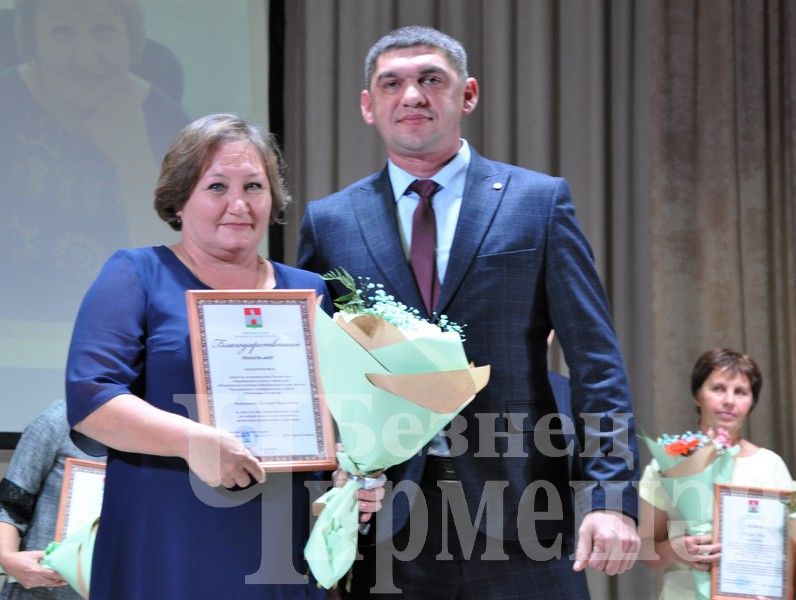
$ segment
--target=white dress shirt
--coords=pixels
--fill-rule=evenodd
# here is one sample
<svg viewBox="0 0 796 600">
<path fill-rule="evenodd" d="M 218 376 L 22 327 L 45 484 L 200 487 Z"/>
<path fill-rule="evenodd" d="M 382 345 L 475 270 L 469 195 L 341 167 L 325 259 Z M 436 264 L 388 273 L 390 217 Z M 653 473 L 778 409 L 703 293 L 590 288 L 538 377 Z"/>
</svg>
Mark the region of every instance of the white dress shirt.
<svg viewBox="0 0 796 600">
<path fill-rule="evenodd" d="M 431 178 L 441 187 L 433 197 L 432 204 L 436 221 L 436 257 L 437 271 L 440 283 L 444 282 L 453 239 L 459 215 L 466 178 L 471 155 L 467 140 L 461 140 L 461 147 L 455 156 Z M 395 165 L 392 161 L 388 161 L 388 171 L 394 195 L 402 244 L 406 258 L 409 259 L 411 242 L 413 214 L 419 202 L 419 195 L 407 189 L 417 178 Z"/>
</svg>

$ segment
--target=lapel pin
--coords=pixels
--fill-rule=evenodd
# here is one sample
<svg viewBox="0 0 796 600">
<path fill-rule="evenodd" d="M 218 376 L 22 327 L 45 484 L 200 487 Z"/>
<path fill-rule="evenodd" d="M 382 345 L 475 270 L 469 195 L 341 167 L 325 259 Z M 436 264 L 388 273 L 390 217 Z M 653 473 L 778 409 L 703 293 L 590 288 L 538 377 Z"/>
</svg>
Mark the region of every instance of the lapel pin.
<svg viewBox="0 0 796 600">
<path fill-rule="evenodd" d="M 502 183 L 498 182 L 497 182 L 492 185 L 492 186 L 494 190 L 498 190 L 502 189 L 503 185 Z"/>
</svg>

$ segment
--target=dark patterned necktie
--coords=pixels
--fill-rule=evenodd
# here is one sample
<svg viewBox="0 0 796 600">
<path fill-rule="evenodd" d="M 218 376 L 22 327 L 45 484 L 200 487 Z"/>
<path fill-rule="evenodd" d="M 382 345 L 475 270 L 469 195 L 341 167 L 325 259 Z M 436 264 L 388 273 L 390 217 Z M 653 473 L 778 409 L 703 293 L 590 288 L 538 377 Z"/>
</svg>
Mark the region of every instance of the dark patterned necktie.
<svg viewBox="0 0 796 600">
<path fill-rule="evenodd" d="M 410 254 L 410 263 L 427 312 L 431 315 L 438 299 L 440 290 L 440 284 L 437 276 L 435 251 L 436 247 L 436 222 L 431 200 L 440 187 L 437 183 L 430 179 L 414 180 L 409 189 L 420 195 L 420 201 L 413 215 Z"/>
</svg>

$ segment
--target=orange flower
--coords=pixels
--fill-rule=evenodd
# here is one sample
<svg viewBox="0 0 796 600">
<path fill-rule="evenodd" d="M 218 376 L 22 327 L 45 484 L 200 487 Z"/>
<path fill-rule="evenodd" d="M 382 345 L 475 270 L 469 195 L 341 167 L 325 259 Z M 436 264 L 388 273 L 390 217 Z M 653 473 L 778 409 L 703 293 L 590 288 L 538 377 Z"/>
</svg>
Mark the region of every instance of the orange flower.
<svg viewBox="0 0 796 600">
<path fill-rule="evenodd" d="M 699 439 L 694 439 L 686 440 L 682 439 L 678 439 L 669 444 L 664 447 L 665 451 L 671 456 L 676 456 L 680 455 L 684 456 L 688 456 L 694 448 L 699 445 Z"/>
</svg>

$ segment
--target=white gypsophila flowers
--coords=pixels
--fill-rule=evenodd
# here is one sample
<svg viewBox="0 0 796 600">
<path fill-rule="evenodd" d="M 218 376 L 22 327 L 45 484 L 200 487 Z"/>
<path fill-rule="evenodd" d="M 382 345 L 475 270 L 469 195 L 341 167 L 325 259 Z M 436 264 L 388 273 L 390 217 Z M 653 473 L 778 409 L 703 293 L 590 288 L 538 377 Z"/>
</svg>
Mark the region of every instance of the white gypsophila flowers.
<svg viewBox="0 0 796 600">
<path fill-rule="evenodd" d="M 359 277 L 355 279 L 343 269 L 337 268 L 321 276 L 324 280 L 340 282 L 349 292 L 335 300 L 336 307 L 346 313 L 358 315 L 367 314 L 381 318 L 411 337 L 433 334 L 435 331 L 455 334 L 465 341 L 464 326 L 452 321 L 445 315 L 434 315 L 434 320 L 430 321 L 422 316 L 419 310 L 396 300 L 394 296 L 386 293 L 383 284 L 372 282 L 369 277 Z"/>
</svg>

